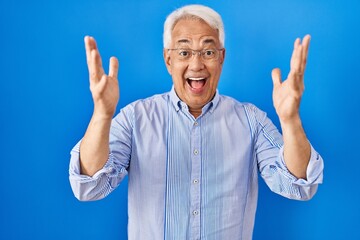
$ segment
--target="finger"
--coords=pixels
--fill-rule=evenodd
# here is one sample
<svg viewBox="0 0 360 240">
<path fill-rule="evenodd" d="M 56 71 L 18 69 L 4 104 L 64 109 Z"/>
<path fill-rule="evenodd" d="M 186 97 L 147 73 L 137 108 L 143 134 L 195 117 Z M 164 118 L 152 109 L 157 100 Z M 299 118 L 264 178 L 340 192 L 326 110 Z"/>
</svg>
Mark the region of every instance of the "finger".
<svg viewBox="0 0 360 240">
<path fill-rule="evenodd" d="M 85 36 L 84 39 L 86 53 L 87 63 L 90 63 L 91 59 L 91 50 L 96 49 L 97 49 L 96 43 L 94 38 L 89 36 Z"/>
<path fill-rule="evenodd" d="M 97 87 L 98 85 L 98 88 L 103 90 L 108 82 L 108 77 L 106 75 L 102 75 L 102 76 L 99 81 Z"/>
<path fill-rule="evenodd" d="M 311 37 L 308 33 L 303 39 L 302 44 L 303 48 L 302 57 L 302 67 L 301 65 L 303 72 L 305 69 L 305 68 L 307 61 L 308 53 L 310 42 Z"/>
<path fill-rule="evenodd" d="M 303 47 L 298 41 L 300 40 L 297 40 L 298 44 L 296 44 L 295 43 L 294 48 L 290 63 L 290 73 L 288 74 L 293 75 L 300 76 L 303 74 L 302 67 L 302 59 Z"/>
<path fill-rule="evenodd" d="M 294 49 L 298 47 L 296 46 L 298 46 L 302 43 L 301 42 L 300 38 L 296 38 L 296 40 L 294 42 Z"/>
<path fill-rule="evenodd" d="M 85 36 L 84 39 L 84 43 L 85 47 L 86 55 L 87 62 L 89 62 L 90 56 L 90 49 L 89 40 L 89 36 Z"/>
<path fill-rule="evenodd" d="M 280 85 L 281 85 L 282 81 L 281 76 L 281 72 L 279 68 L 275 68 L 272 70 L 272 74 L 271 72 L 274 88 L 275 88 Z"/>
<path fill-rule="evenodd" d="M 91 58 L 90 62 L 89 67 L 90 80 L 93 82 L 98 82 L 104 73 L 103 66 L 102 68 L 102 63 L 100 55 L 97 49 L 92 49 L 90 53 L 91 54 Z"/>
<path fill-rule="evenodd" d="M 85 36 L 84 40 L 85 44 L 86 55 L 88 68 L 90 77 L 90 80 L 97 82 L 101 76 L 101 68 L 100 70 L 98 66 L 99 64 L 99 60 L 98 60 L 100 57 L 100 67 L 101 65 L 101 59 L 99 54 L 97 48 L 96 42 L 94 38 L 90 36 Z M 99 55 L 99 57 L 96 56 Z"/>
<path fill-rule="evenodd" d="M 100 53 L 95 40 L 93 37 L 90 37 L 91 41 L 90 42 L 92 46 L 91 47 L 96 50 L 97 55 L 96 53 L 95 63 L 97 67 L 97 69 L 96 69 L 99 76 L 100 77 L 105 73 L 102 65 L 102 61 Z"/>
<path fill-rule="evenodd" d="M 294 46 L 292 54 L 290 63 L 290 67 L 292 67 L 298 56 L 298 47 L 301 45 L 300 38 L 297 38 L 294 42 Z"/>
<path fill-rule="evenodd" d="M 91 45 L 90 41 L 91 41 L 89 36 L 85 36 L 84 40 L 85 46 L 86 55 L 86 59 L 89 71 L 90 73 L 90 69 L 91 55 Z"/>
<path fill-rule="evenodd" d="M 308 33 L 307 35 L 305 35 L 302 41 L 302 44 L 304 53 L 306 53 L 306 55 L 307 55 L 310 43 L 311 37 Z"/>
<path fill-rule="evenodd" d="M 288 76 L 289 83 L 292 89 L 300 93 L 302 92 L 304 88 L 303 77 L 304 73 L 304 69 L 302 67 L 302 61 L 301 61 L 303 53 L 303 48 L 300 44 L 294 51 L 295 51 L 294 58 L 292 61 L 293 63 L 291 67 L 290 72 Z"/>
<path fill-rule="evenodd" d="M 118 75 L 118 71 L 119 65 L 118 59 L 116 57 L 112 57 L 110 58 L 109 71 L 109 76 L 110 76 L 117 79 Z"/>
</svg>

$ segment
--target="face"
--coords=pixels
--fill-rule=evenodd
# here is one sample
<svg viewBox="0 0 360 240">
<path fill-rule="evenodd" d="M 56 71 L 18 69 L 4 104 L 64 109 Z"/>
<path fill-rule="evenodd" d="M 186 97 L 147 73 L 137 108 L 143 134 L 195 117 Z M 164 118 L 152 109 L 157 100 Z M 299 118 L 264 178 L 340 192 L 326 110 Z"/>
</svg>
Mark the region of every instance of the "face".
<svg viewBox="0 0 360 240">
<path fill-rule="evenodd" d="M 191 112 L 201 111 L 202 107 L 212 100 L 216 92 L 220 76 L 225 55 L 225 50 L 220 51 L 218 59 L 209 61 L 203 61 L 200 56 L 196 55 L 187 61 L 182 61 L 176 58 L 177 51 L 169 51 L 164 48 L 164 57 L 168 72 L 169 72 L 173 80 L 175 90 L 179 98 L 187 104 Z M 172 32 L 172 40 L 169 49 L 180 48 L 196 50 L 209 49 L 220 49 L 220 44 L 218 35 L 218 31 L 210 27 L 208 24 L 201 20 L 193 19 L 182 19 L 177 22 Z"/>
</svg>

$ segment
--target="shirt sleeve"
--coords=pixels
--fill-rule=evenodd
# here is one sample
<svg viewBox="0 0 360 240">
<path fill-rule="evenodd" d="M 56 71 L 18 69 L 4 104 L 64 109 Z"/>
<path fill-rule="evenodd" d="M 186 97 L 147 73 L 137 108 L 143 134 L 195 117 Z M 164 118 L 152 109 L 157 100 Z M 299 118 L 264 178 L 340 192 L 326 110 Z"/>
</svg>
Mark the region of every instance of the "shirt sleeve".
<svg viewBox="0 0 360 240">
<path fill-rule="evenodd" d="M 316 151 L 311 144 L 311 154 L 306 173 L 307 173 L 306 179 L 299 179 L 290 173 L 286 166 L 283 155 L 283 140 L 281 134 L 264 112 L 254 107 L 256 121 L 255 132 L 255 152 L 261 176 L 272 191 L 290 199 L 305 200 L 311 199 L 315 194 L 317 190 L 318 184 L 321 184 L 323 179 L 323 171 L 324 165 L 323 160 L 320 155 Z"/>
<path fill-rule="evenodd" d="M 114 190 L 121 182 L 128 173 L 127 169 L 129 165 L 131 153 L 131 125 L 127 118 L 124 110 L 119 113 L 112 121 L 110 132 L 109 156 L 107 161 L 103 168 L 101 169 L 92 176 L 82 175 L 80 172 L 80 148 L 81 140 L 77 143 L 71 151 L 71 155 L 69 169 L 69 178 L 71 187 L 76 198 L 82 201 L 90 201 L 102 199 Z"/>
</svg>

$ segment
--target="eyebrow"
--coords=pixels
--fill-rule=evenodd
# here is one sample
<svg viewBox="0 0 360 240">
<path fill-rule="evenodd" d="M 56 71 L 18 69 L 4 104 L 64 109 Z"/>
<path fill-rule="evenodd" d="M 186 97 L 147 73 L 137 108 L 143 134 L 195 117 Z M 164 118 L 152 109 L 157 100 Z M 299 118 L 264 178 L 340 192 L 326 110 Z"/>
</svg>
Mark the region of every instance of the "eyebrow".
<svg viewBox="0 0 360 240">
<path fill-rule="evenodd" d="M 211 38 L 208 38 L 204 40 L 203 39 L 202 44 L 208 45 L 206 44 L 215 44 L 215 40 Z M 179 39 L 177 42 L 177 44 L 190 44 L 190 40 L 186 39 Z"/>
<path fill-rule="evenodd" d="M 215 43 L 214 39 L 206 39 L 202 42 L 206 44 L 212 43 L 215 44 Z"/>
<path fill-rule="evenodd" d="M 180 44 L 183 43 L 188 44 L 191 42 L 187 39 L 181 39 L 176 42 Z"/>
</svg>

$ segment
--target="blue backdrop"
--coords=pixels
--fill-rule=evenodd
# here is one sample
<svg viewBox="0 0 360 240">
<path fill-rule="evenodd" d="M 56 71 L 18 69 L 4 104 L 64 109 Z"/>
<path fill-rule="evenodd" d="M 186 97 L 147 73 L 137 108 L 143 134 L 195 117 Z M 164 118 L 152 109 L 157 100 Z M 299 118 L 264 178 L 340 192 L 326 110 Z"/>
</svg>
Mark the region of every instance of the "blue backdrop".
<svg viewBox="0 0 360 240">
<path fill-rule="evenodd" d="M 82 203 L 74 198 L 68 180 L 69 150 L 83 135 L 92 112 L 92 101 L 89 89 L 83 37 L 88 34 L 96 37 L 107 69 L 109 56 L 116 55 L 120 61 L 119 79 L 121 87 L 121 98 L 119 108 L 137 99 L 170 90 L 172 84 L 162 58 L 162 30 L 165 17 L 174 9 L 188 3 L 202 3 L 214 8 L 223 16 L 226 32 L 226 59 L 219 87 L 220 93 L 232 96 L 241 101 L 252 102 L 267 112 L 278 126 L 278 121 L 272 105 L 272 92 L 271 69 L 280 66 L 285 77 L 289 69 L 289 63 L 294 39 L 307 33 L 312 35 L 309 59 L 305 76 L 306 89 L 301 106 L 301 112 L 305 129 L 312 143 L 325 159 L 324 184 L 320 186 L 317 195 L 309 202 L 292 201 L 273 194 L 261 180 L 257 215 L 253 239 L 360 239 L 360 191 L 358 178 L 360 163 L 358 151 L 360 130 L 359 125 L 360 82 L 358 70 L 360 63 L 360 2 L 355 0 L 299 0 L 179 1 L 71 0 L 53 1 L 0 0 L 0 136 L 1 163 L 0 172 L 0 239 L 126 239 L 127 219 L 127 180 L 114 192 L 102 201 Z"/>
</svg>

